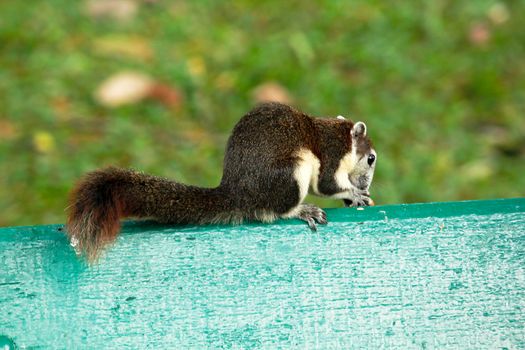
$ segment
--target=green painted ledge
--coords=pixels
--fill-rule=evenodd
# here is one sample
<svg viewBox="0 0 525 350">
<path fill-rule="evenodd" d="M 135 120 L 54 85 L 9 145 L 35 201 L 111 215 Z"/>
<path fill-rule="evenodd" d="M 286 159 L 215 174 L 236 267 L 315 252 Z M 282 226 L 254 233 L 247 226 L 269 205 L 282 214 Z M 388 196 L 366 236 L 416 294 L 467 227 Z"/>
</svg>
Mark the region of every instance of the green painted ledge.
<svg viewBox="0 0 525 350">
<path fill-rule="evenodd" d="M 61 232 L 62 225 L 0 228 L 0 347 L 88 349 L 145 348 L 342 348 L 435 349 L 456 348 L 525 349 L 525 198 L 500 200 L 384 206 L 358 209 L 332 209 L 327 211 L 330 223 L 314 233 L 298 221 L 281 221 L 271 225 L 253 224 L 239 226 L 175 227 L 133 222 L 126 223 L 121 236 L 96 266 L 89 267 L 77 258 Z"/>
</svg>

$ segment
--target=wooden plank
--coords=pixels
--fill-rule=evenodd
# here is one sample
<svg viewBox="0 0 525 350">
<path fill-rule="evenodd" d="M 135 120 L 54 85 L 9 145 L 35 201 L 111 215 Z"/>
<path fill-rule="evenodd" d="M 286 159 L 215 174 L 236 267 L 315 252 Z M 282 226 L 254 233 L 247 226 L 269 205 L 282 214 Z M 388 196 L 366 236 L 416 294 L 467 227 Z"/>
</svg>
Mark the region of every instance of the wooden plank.
<svg viewBox="0 0 525 350">
<path fill-rule="evenodd" d="M 0 229 L 0 345 L 14 343 L 19 347 L 78 348 L 358 348 L 418 349 L 425 348 L 525 348 L 525 199 L 373 207 L 364 210 L 336 209 L 327 211 L 330 224 L 313 233 L 298 221 L 283 221 L 270 225 L 255 224 L 240 226 L 172 227 L 146 223 L 128 223 L 117 242 L 95 267 L 89 267 L 77 259 L 57 225 Z"/>
</svg>

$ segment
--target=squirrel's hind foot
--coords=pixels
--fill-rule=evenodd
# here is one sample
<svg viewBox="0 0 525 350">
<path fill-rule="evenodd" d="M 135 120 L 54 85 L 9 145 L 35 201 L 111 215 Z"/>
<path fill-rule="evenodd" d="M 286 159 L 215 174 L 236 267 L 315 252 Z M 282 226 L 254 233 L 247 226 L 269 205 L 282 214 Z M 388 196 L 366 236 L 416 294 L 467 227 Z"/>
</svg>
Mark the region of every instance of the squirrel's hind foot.
<svg viewBox="0 0 525 350">
<path fill-rule="evenodd" d="M 309 227 L 313 231 L 317 231 L 317 227 L 316 223 L 321 224 L 327 224 L 327 217 L 325 212 L 320 208 L 314 205 L 308 204 L 301 204 L 298 209 L 298 214 L 297 212 L 296 218 L 306 221 Z"/>
</svg>

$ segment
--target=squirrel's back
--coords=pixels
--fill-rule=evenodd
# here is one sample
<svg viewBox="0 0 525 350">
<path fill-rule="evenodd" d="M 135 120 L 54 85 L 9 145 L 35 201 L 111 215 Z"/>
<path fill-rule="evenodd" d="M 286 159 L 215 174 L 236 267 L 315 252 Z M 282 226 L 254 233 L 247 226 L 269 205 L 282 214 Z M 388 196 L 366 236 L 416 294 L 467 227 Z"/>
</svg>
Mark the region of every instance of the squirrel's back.
<svg viewBox="0 0 525 350">
<path fill-rule="evenodd" d="M 224 166 L 222 184 L 230 182 L 236 183 L 243 178 L 254 176 L 253 172 L 257 172 L 263 167 L 272 166 L 281 161 L 295 157 L 295 153 L 302 148 L 313 148 L 314 139 L 311 134 L 314 130 L 312 118 L 296 110 L 289 106 L 277 103 L 265 103 L 255 108 L 241 118 L 234 128 L 227 144 L 224 160 Z"/>
</svg>

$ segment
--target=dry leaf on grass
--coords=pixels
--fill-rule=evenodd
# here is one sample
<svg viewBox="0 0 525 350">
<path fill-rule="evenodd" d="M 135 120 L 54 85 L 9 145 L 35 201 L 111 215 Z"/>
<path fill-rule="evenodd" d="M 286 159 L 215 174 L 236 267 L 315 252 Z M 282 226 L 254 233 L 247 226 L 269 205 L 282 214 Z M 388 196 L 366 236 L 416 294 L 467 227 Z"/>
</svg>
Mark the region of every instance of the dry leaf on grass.
<svg viewBox="0 0 525 350">
<path fill-rule="evenodd" d="M 469 181 L 476 181 L 485 180 L 491 177 L 494 173 L 494 169 L 491 161 L 487 160 L 474 160 L 459 167 L 458 172 L 463 178 Z"/>
<path fill-rule="evenodd" d="M 150 77 L 141 73 L 128 71 L 114 74 L 106 80 L 100 85 L 95 93 L 96 100 L 103 105 L 110 107 L 116 107 L 129 104 L 132 104 L 142 100 L 148 96 L 154 84 L 154 80 Z"/>
<path fill-rule="evenodd" d="M 506 22 L 507 22 L 510 17 L 510 15 L 509 11 L 507 7 L 504 3 L 500 2 L 498 2 L 491 6 L 488 11 L 487 15 L 493 24 L 498 25 L 500 25 Z"/>
<path fill-rule="evenodd" d="M 9 121 L 7 120 L 1 120 L 0 118 L 0 140 L 11 140 L 17 137 L 18 133 L 16 126 Z"/>
<path fill-rule="evenodd" d="M 155 100 L 171 108 L 179 107 L 183 100 L 181 91 L 177 88 L 164 83 L 158 82 L 149 76 L 138 72 L 127 71 L 114 74 L 103 82 L 99 87 L 95 93 L 95 97 L 98 102 L 108 107 L 117 107 L 136 103 L 148 98 Z"/>
<path fill-rule="evenodd" d="M 490 29 L 486 24 L 482 23 L 476 23 L 471 26 L 469 30 L 468 36 L 471 43 L 476 46 L 483 46 L 488 43 L 489 39 L 490 41 L 491 33 Z"/>
<path fill-rule="evenodd" d="M 252 94 L 253 98 L 256 103 L 265 102 L 278 102 L 286 104 L 290 104 L 294 101 L 287 89 L 278 83 L 274 82 L 267 82 L 258 86 L 253 89 Z"/>
<path fill-rule="evenodd" d="M 132 19 L 136 14 L 138 10 L 138 6 L 137 2 L 130 0 L 88 0 L 86 3 L 85 10 L 88 15 L 95 18 L 109 18 L 121 21 L 126 21 Z"/>
<path fill-rule="evenodd" d="M 152 86 L 148 96 L 150 98 L 158 101 L 169 107 L 173 108 L 177 108 L 181 106 L 183 100 L 183 96 L 180 90 L 172 86 L 166 84 L 160 83 L 156 83 L 152 85 Z"/>
<path fill-rule="evenodd" d="M 190 74 L 194 77 L 199 77 L 203 76 L 206 72 L 206 64 L 204 60 L 200 57 L 196 56 L 191 58 L 187 61 L 187 68 Z"/>
<path fill-rule="evenodd" d="M 55 148 L 55 139 L 52 134 L 46 131 L 38 131 L 33 134 L 33 144 L 36 150 L 41 153 L 43 154 L 47 154 L 52 152 Z"/>
<path fill-rule="evenodd" d="M 93 47 L 95 51 L 101 54 L 108 55 L 124 56 L 134 58 L 145 61 L 151 60 L 154 55 L 153 51 L 149 43 L 145 38 L 137 36 L 111 35 L 95 39 L 93 43 Z"/>
</svg>

